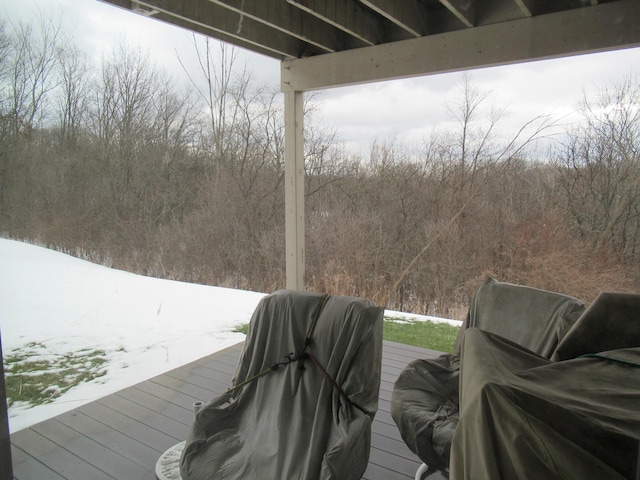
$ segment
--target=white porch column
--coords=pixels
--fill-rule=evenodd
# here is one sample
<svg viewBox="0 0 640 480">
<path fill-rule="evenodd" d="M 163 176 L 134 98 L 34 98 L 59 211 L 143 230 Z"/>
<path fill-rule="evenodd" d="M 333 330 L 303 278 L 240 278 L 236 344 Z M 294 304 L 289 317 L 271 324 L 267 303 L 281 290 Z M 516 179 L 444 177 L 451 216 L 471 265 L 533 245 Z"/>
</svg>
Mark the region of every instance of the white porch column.
<svg viewBox="0 0 640 480">
<path fill-rule="evenodd" d="M 304 147 L 303 120 L 303 91 L 288 91 L 284 92 L 285 100 L 285 230 L 286 252 L 286 289 L 304 290 L 305 256 L 305 239 L 304 235 L 305 227 L 304 202 Z"/>
</svg>

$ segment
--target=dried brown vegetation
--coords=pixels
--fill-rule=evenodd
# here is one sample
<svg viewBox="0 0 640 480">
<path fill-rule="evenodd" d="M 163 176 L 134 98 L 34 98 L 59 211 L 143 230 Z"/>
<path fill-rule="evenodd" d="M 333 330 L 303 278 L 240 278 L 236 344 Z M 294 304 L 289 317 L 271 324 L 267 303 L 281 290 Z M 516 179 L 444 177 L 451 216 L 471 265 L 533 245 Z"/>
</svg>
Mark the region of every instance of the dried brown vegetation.
<svg viewBox="0 0 640 480">
<path fill-rule="evenodd" d="M 208 46 L 198 46 L 202 71 L 189 73 L 191 88 L 179 88 L 176 81 L 149 63 L 144 53 L 120 44 L 95 68 L 49 24 L 37 31 L 47 41 L 33 42 L 33 28 L 0 29 L 0 234 L 46 246 L 110 266 L 152 276 L 267 292 L 284 286 L 283 126 L 280 94 L 255 86 L 250 75 L 235 70 L 233 51 L 221 51 L 219 60 Z M 367 159 L 352 158 L 338 148 L 333 135 L 309 123 L 306 134 L 307 286 L 312 290 L 368 297 L 393 309 L 460 318 L 474 290 L 486 276 L 569 294 L 590 302 L 601 290 L 638 291 L 640 276 L 640 86 L 634 76 L 603 89 L 601 98 L 583 101 L 584 122 L 571 128 L 545 155 L 546 161 L 533 161 L 533 140 L 543 137 L 552 123 L 545 115 L 534 119 L 509 139 L 496 136 L 499 114 L 484 118 L 479 113 L 487 97 L 464 76 L 458 98 L 451 109 L 457 128 L 432 136 L 419 151 L 408 152 L 399 144 L 378 142 Z M 31 58 L 42 60 L 30 65 L 23 61 L 30 47 Z"/>
</svg>

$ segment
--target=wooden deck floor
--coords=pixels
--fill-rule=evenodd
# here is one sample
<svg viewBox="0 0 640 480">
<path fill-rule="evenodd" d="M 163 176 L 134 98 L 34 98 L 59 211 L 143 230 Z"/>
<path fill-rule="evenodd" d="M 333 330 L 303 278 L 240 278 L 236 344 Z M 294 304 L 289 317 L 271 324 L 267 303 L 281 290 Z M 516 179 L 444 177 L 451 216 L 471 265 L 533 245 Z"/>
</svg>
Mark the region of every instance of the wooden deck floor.
<svg viewBox="0 0 640 480">
<path fill-rule="evenodd" d="M 129 480 L 153 480 L 156 461 L 163 451 L 185 438 L 192 422 L 192 405 L 194 401 L 212 398 L 227 390 L 243 345 L 239 344 L 226 349 L 33 426 L 19 431 L 11 436 L 15 480 L 94 480 L 106 479 Z M 402 480 L 413 479 L 420 462 L 403 442 L 389 412 L 393 383 L 403 368 L 413 359 L 435 356 L 439 352 L 384 341 L 383 352 L 382 379 L 378 412 L 372 426 L 372 444 L 369 464 L 363 478 L 369 480 Z"/>
</svg>

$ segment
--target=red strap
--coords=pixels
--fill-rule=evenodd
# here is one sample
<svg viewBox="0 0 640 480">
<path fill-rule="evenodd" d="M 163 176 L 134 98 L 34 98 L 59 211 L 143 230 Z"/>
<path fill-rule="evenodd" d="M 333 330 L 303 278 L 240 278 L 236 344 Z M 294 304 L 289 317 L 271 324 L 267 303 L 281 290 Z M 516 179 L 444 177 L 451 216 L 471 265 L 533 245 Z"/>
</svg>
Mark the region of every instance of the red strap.
<svg viewBox="0 0 640 480">
<path fill-rule="evenodd" d="M 356 403 L 352 401 L 346 393 L 338 384 L 335 380 L 326 370 L 313 355 L 307 353 L 308 356 L 312 361 L 315 364 L 325 377 L 333 386 L 338 392 L 341 395 L 347 400 L 347 402 L 360 410 L 364 413 L 368 415 L 368 413 L 360 406 Z"/>
</svg>

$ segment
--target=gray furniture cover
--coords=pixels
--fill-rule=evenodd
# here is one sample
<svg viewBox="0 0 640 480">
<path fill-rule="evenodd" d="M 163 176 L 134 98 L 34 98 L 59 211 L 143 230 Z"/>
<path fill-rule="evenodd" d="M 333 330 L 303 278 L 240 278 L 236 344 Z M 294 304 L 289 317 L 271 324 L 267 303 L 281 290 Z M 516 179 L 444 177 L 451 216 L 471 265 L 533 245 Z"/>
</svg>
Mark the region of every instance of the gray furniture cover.
<svg viewBox="0 0 640 480">
<path fill-rule="evenodd" d="M 451 445 L 458 422 L 460 347 L 460 340 L 467 329 L 478 328 L 501 336 L 526 347 L 544 358 L 549 358 L 559 342 L 584 310 L 584 304 L 575 298 L 534 288 L 506 283 L 488 277 L 477 290 L 456 342 L 456 354 L 447 354 L 434 359 L 421 359 L 411 362 L 401 373 L 394 386 L 391 401 L 391 413 L 407 446 L 432 470 L 446 470 L 449 466 Z"/>
<path fill-rule="evenodd" d="M 368 300 L 290 291 L 279 291 L 263 298 L 252 317 L 244 348 L 234 376 L 234 388 L 207 403 L 198 411 L 181 458 L 181 473 L 183 480 L 220 479 L 340 479 L 360 479 L 368 463 L 372 421 L 377 409 L 381 371 L 383 309 L 373 306 Z"/>
<path fill-rule="evenodd" d="M 488 277 L 478 289 L 470 305 L 469 311 L 457 340 L 457 351 L 460 351 L 459 343 L 466 329 L 474 327 L 502 336 L 546 358 L 550 358 L 561 340 L 585 310 L 585 305 L 581 300 L 557 293 L 530 287 L 502 282 Z"/>
<path fill-rule="evenodd" d="M 598 296 L 564 337 L 553 353 L 551 360 L 558 361 L 575 358 L 579 356 L 617 349 L 639 347 L 640 343 L 640 295 L 624 293 L 602 292 Z"/>
<path fill-rule="evenodd" d="M 640 347 L 607 351 L 558 362 L 553 362 L 503 338 L 472 327 L 464 334 L 461 365 L 460 419 L 452 443 L 450 470 L 450 479 L 490 479 L 494 480 L 529 479 L 562 479 L 591 480 L 638 479 L 640 430 Z M 637 326 L 640 322 L 639 309 L 634 318 L 627 319 Z"/>
</svg>

